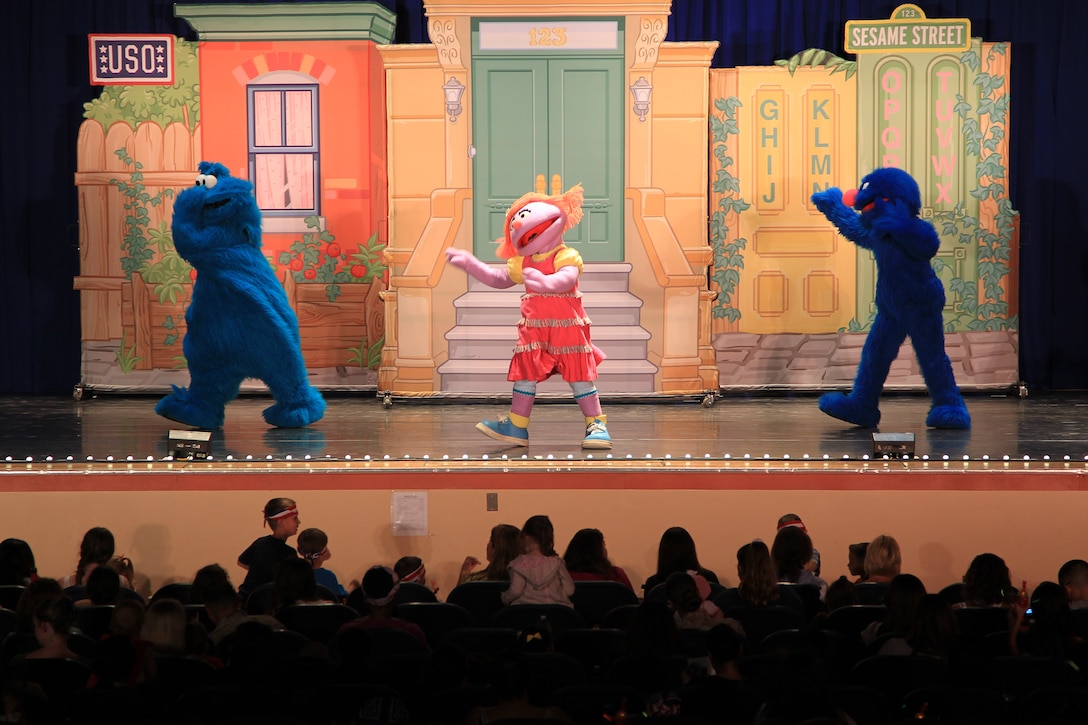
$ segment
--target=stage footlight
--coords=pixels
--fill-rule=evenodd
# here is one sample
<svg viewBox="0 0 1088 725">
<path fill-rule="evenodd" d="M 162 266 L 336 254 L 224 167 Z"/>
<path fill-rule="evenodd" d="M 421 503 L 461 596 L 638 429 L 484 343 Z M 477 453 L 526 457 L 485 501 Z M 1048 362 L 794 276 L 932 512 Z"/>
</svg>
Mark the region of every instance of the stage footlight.
<svg viewBox="0 0 1088 725">
<path fill-rule="evenodd" d="M 210 449 L 210 442 L 212 434 L 210 431 L 191 430 L 170 430 L 168 436 L 167 454 L 177 459 L 185 459 L 204 460 L 208 458 Z"/>
<path fill-rule="evenodd" d="M 887 456 L 896 457 L 913 456 L 915 452 L 915 435 L 911 433 L 872 433 L 873 455 L 877 457 Z"/>
</svg>

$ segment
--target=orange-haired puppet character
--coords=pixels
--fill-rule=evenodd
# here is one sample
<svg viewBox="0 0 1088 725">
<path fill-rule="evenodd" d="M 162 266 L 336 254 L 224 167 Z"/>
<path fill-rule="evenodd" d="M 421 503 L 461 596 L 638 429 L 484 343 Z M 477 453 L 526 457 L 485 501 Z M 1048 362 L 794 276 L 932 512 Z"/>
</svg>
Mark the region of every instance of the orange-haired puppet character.
<svg viewBox="0 0 1088 725">
<path fill-rule="evenodd" d="M 445 250 L 449 262 L 488 286 L 502 289 L 523 283 L 527 290 L 521 301 L 522 317 L 518 324 L 518 341 L 509 367 L 508 380 L 514 382 L 510 414 L 496 421 L 484 420 L 475 427 L 489 437 L 514 445 L 528 446 L 528 427 L 537 384 L 558 373 L 569 384 L 585 418 L 586 430 L 582 448 L 609 449 L 612 445 L 594 381 L 597 377 L 597 366 L 606 357 L 591 341 L 589 319 L 584 311 L 577 283 L 584 266 L 580 254 L 563 243 L 562 234 L 581 221 L 584 195 L 581 185 L 576 185 L 560 197 L 531 192 L 518 199 L 507 212 L 504 238 L 499 240 L 498 257 L 507 259 L 506 269 L 488 266 L 467 251 L 452 248 Z"/>
</svg>

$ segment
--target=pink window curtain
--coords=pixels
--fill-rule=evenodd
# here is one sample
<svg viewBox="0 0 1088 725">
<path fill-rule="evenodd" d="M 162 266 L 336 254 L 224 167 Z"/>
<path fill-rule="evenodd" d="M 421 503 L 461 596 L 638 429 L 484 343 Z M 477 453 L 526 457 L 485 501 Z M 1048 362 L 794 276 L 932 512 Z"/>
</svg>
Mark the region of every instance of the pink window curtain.
<svg viewBox="0 0 1088 725">
<path fill-rule="evenodd" d="M 312 108 L 313 94 L 309 91 L 258 91 L 254 93 L 254 145 L 272 150 L 294 147 L 312 148 L 314 136 Z M 315 209 L 314 155 L 309 153 L 289 154 L 271 152 L 257 154 L 255 160 L 255 189 L 259 208 L 268 210 Z"/>
<path fill-rule="evenodd" d="M 282 143 L 283 113 L 280 91 L 264 92 L 254 92 L 254 145 L 260 147 L 280 147 Z"/>
<path fill-rule="evenodd" d="M 312 112 L 312 93 L 308 91 L 289 91 L 285 93 L 286 99 L 286 120 L 287 124 L 286 145 L 308 147 L 313 145 Z"/>
<path fill-rule="evenodd" d="M 263 209 L 314 209 L 314 170 L 313 157 L 309 154 L 259 154 L 256 158 L 256 185 L 258 205 Z"/>
</svg>

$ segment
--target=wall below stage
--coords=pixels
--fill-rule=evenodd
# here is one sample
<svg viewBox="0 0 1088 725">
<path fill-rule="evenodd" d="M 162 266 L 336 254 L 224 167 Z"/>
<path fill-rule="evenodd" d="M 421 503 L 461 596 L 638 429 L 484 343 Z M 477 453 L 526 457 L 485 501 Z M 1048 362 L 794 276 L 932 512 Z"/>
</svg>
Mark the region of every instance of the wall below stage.
<svg viewBox="0 0 1088 725">
<path fill-rule="evenodd" d="M 1006 471 L 997 463 L 993 471 L 732 471 L 718 472 L 673 471 L 629 473 L 559 470 L 530 472 L 425 470 L 396 472 L 128 473 L 0 473 L 5 504 L 0 513 L 0 537 L 18 537 L 31 543 L 41 576 L 59 577 L 74 571 L 81 535 L 92 526 L 106 526 L 116 535 L 117 553 L 129 556 L 152 589 L 174 580 L 189 580 L 199 567 L 215 561 L 226 567 L 237 585 L 243 576 L 236 557 L 254 539 L 263 535 L 261 511 L 268 498 L 284 495 L 298 500 L 302 528 L 317 527 L 328 533 L 333 556 L 328 565 L 344 583 L 357 578 L 373 563 L 392 564 L 400 555 L 421 555 L 442 597 L 453 587 L 463 558 L 470 554 L 483 561 L 490 528 L 499 523 L 521 525 L 529 515 L 548 514 L 554 523 L 559 553 L 578 529 L 593 526 L 605 534 L 609 554 L 637 586 L 654 572 L 659 535 L 670 526 L 685 526 L 695 538 L 701 563 L 716 572 L 726 585 L 736 585 L 735 551 L 753 537 L 772 542 L 777 518 L 788 511 L 801 516 L 822 556 L 824 579 L 832 580 L 846 573 L 847 545 L 888 533 L 901 543 L 905 571 L 918 575 L 932 592 L 960 578 L 975 554 L 992 551 L 1006 559 L 1016 585 L 1055 579 L 1059 566 L 1070 558 L 1088 558 L 1088 529 L 1082 524 L 1087 495 L 1080 473 L 1068 471 Z M 393 492 L 426 492 L 429 533 L 425 536 L 392 536 Z M 498 511 L 486 512 L 485 493 L 498 492 Z"/>
</svg>

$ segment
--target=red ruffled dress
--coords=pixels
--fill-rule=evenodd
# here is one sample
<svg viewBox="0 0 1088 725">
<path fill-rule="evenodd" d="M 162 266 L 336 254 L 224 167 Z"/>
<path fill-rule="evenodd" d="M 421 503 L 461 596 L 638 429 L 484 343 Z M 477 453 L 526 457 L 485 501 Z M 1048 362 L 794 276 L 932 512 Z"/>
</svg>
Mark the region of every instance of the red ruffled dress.
<svg viewBox="0 0 1088 725">
<path fill-rule="evenodd" d="M 521 319 L 518 323 L 518 342 L 509 368 L 508 381 L 529 380 L 541 382 L 558 372 L 566 382 L 588 382 L 598 378 L 597 365 L 607 357 L 590 340 L 590 321 L 583 308 L 581 296 L 576 283 L 572 289 L 561 293 L 539 293 L 527 291 L 521 298 Z M 508 260 L 508 270 L 515 283 L 524 283 L 522 271 L 525 267 L 532 267 L 549 276 L 565 266 L 577 266 L 580 274 L 584 267 L 579 252 L 561 244 L 552 251 L 528 257 L 516 256 Z"/>
</svg>

